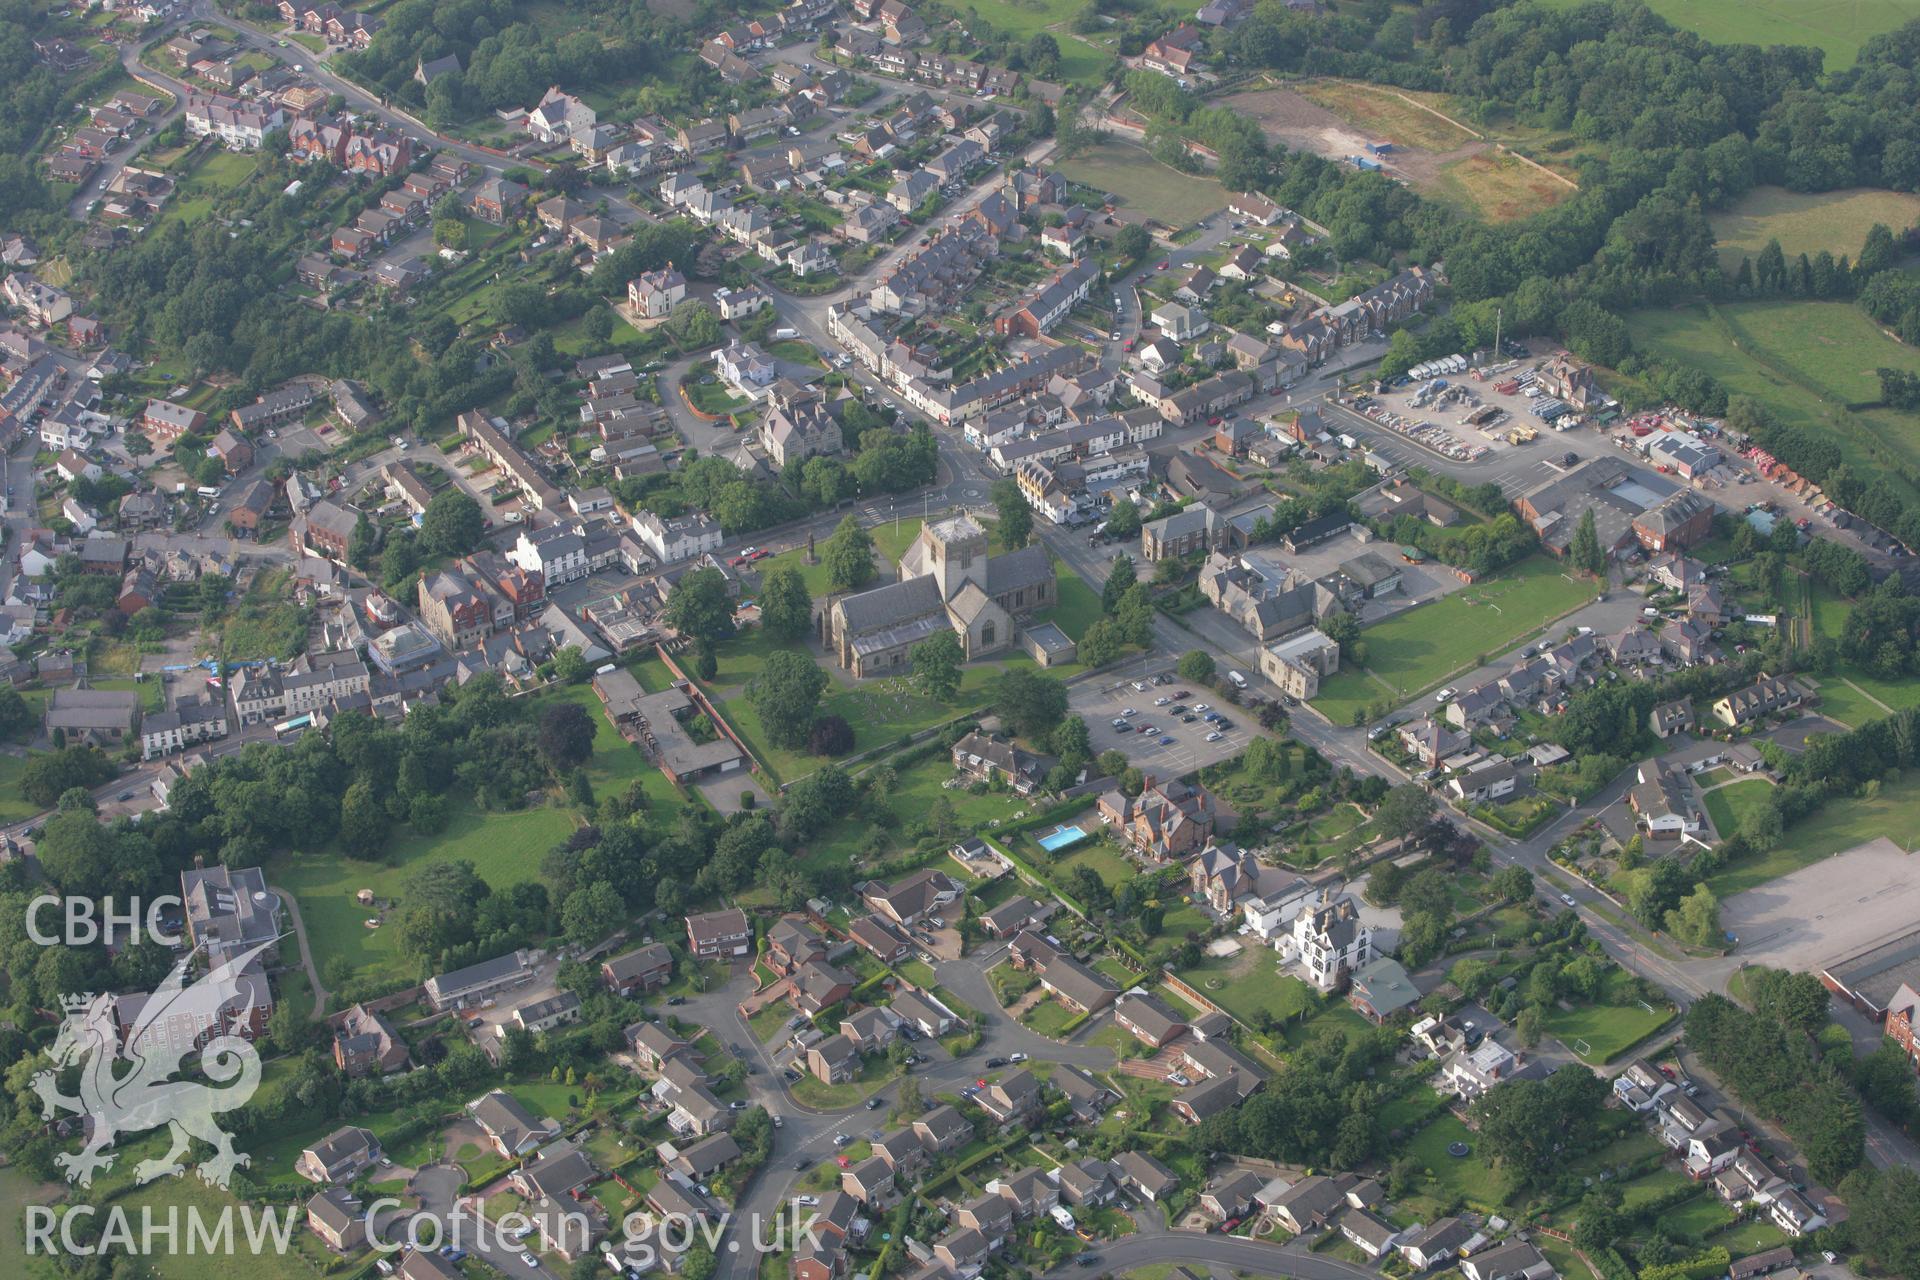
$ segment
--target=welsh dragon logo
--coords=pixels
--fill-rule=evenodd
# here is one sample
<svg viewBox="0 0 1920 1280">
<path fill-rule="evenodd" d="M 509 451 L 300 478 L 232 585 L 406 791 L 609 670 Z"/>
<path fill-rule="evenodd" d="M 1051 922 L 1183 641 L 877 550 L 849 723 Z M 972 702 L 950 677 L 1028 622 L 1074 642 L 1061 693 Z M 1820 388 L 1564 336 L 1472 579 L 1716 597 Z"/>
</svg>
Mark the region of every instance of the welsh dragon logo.
<svg viewBox="0 0 1920 1280">
<path fill-rule="evenodd" d="M 215 1089 L 196 1081 L 172 1080 L 198 1031 L 222 1025 L 221 1012 L 239 1002 L 246 1013 L 247 988 L 234 985 L 245 967 L 274 942 L 270 940 L 214 966 L 198 983 L 185 982 L 192 956 L 183 959 L 142 1005 L 124 1037 L 116 1026 L 111 993 L 70 996 L 63 999 L 66 1015 L 50 1052 L 56 1067 L 38 1073 L 31 1083 L 43 1102 L 43 1119 L 64 1111 L 83 1117 L 88 1130 L 82 1150 L 54 1156 L 68 1181 L 87 1188 L 98 1171 L 110 1169 L 116 1157 L 110 1149 L 118 1137 L 167 1126 L 172 1142 L 166 1154 L 135 1166 L 140 1184 L 183 1172 L 190 1137 L 215 1148 L 215 1155 L 197 1166 L 202 1180 L 225 1189 L 234 1169 L 251 1163 L 214 1118 L 249 1102 L 261 1081 L 261 1063 L 255 1046 L 235 1035 L 217 1034 L 200 1048 L 200 1072 L 216 1082 L 238 1081 L 226 1089 Z M 79 1064 L 78 1097 L 59 1093 L 58 1071 Z"/>
</svg>

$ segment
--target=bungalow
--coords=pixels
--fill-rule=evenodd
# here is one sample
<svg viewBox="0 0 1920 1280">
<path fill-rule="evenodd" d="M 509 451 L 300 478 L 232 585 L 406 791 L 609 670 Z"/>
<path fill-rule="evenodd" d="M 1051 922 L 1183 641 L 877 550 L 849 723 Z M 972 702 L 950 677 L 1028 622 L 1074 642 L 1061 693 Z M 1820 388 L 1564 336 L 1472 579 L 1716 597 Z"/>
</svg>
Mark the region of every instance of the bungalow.
<svg viewBox="0 0 1920 1280">
<path fill-rule="evenodd" d="M 1104 976 L 1086 967 L 1069 955 L 1060 954 L 1046 964 L 1041 973 L 1041 985 L 1065 1006 L 1076 1013 L 1083 1014 L 1097 1012 L 1113 1003 L 1119 992 L 1119 988 Z"/>
<path fill-rule="evenodd" d="M 1553 1280 L 1558 1274 L 1536 1247 L 1526 1242 L 1508 1241 L 1489 1249 L 1478 1251 L 1460 1261 L 1460 1271 L 1465 1280 Z"/>
<path fill-rule="evenodd" d="M 1114 1022 L 1152 1049 L 1157 1050 L 1186 1032 L 1186 1023 L 1163 1001 L 1153 995 L 1128 993 L 1114 1005 Z"/>
<path fill-rule="evenodd" d="M 1457 1257 L 1460 1249 L 1474 1237 L 1475 1230 L 1459 1218 L 1450 1216 L 1437 1219 L 1422 1229 L 1416 1229 L 1397 1242 L 1397 1250 L 1416 1273 L 1447 1264 Z"/>
</svg>

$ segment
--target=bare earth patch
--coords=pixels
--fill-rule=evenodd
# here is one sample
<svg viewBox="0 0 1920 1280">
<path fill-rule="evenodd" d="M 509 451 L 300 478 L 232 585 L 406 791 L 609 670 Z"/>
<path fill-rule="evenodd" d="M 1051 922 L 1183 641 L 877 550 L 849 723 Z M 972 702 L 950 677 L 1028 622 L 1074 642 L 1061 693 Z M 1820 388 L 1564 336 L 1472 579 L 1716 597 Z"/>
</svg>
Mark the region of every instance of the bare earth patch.
<svg viewBox="0 0 1920 1280">
<path fill-rule="evenodd" d="M 1263 89 L 1222 98 L 1219 104 L 1257 121 L 1270 140 L 1341 163 L 1364 156 L 1377 160 L 1385 174 L 1490 221 L 1513 220 L 1563 200 L 1576 189 L 1460 126 L 1388 90 L 1336 81 L 1315 81 L 1299 89 Z M 1375 157 L 1366 148 L 1382 141 L 1394 144 L 1388 153 Z"/>
</svg>

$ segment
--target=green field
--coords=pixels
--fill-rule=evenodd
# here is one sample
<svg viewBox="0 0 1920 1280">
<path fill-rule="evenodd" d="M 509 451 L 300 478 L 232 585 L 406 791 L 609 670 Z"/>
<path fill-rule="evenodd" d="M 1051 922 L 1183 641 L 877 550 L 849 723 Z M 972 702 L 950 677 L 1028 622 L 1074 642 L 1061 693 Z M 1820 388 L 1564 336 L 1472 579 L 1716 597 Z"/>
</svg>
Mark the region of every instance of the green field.
<svg viewBox="0 0 1920 1280">
<path fill-rule="evenodd" d="M 1704 798 L 1707 811 L 1714 824 L 1716 832 L 1723 840 L 1737 831 L 1740 823 L 1748 813 L 1765 808 L 1773 784 L 1764 780 L 1752 779 L 1730 784 L 1705 793 Z"/>
<path fill-rule="evenodd" d="M 1858 474 L 1889 473 L 1883 460 L 1910 466 L 1920 465 L 1920 432 L 1912 415 L 1885 410 L 1846 413 L 1846 402 L 1879 398 L 1878 383 L 1870 372 L 1881 365 L 1920 372 L 1920 354 L 1881 333 L 1871 320 L 1851 305 L 1835 302 L 1758 302 L 1727 305 L 1712 313 L 1705 305 L 1633 313 L 1627 318 L 1635 347 L 1711 374 L 1731 392 L 1751 395 L 1770 406 L 1782 422 L 1829 435 Z"/>
<path fill-rule="evenodd" d="M 1881 222 L 1897 234 L 1920 220 L 1920 195 L 1869 188 L 1854 188 L 1818 193 L 1803 193 L 1772 186 L 1758 187 L 1728 208 L 1709 215 L 1727 271 L 1735 270 L 1742 255 L 1757 257 L 1770 239 L 1777 239 L 1788 256 L 1827 250 L 1837 258 L 1843 253 L 1856 258 L 1872 225 Z"/>
<path fill-rule="evenodd" d="M 1138 212 L 1171 227 L 1181 228 L 1224 208 L 1230 196 L 1218 182 L 1208 177 L 1183 173 L 1159 163 L 1142 148 L 1130 143 L 1110 140 L 1094 147 L 1078 157 L 1058 162 L 1052 167 L 1069 179 L 1115 196 L 1123 208 Z"/>
<path fill-rule="evenodd" d="M 1431 603 L 1415 607 L 1364 630 L 1363 637 L 1369 649 L 1366 672 L 1345 669 L 1324 683 L 1312 704 L 1336 723 L 1349 723 L 1355 711 L 1383 698 L 1399 701 L 1438 684 L 1488 655 L 1500 652 L 1596 594 L 1597 583 L 1565 574 L 1558 562 L 1537 555 L 1500 574 Z"/>
<path fill-rule="evenodd" d="M 370 930 L 364 923 L 373 913 L 355 901 L 357 890 L 367 888 L 383 899 L 397 900 L 410 867 L 422 861 L 471 860 L 481 878 L 495 888 L 538 878 L 541 858 L 575 828 L 575 816 L 564 808 L 544 807 L 501 813 L 484 813 L 462 802 L 444 834 L 431 838 L 412 836 L 395 841 L 386 862 L 355 862 L 334 850 L 286 853 L 269 861 L 269 882 L 292 892 L 299 903 L 316 964 L 323 970 L 332 956 L 345 955 L 362 978 L 399 979 L 409 976 L 409 961 L 401 952 L 395 920 Z"/>
<path fill-rule="evenodd" d="M 1851 66 L 1863 42 L 1920 16 L 1920 0 L 1647 0 L 1648 7 L 1678 28 L 1692 31 L 1712 42 L 1732 44 L 1813 46 L 1824 51 L 1826 71 Z M 1554 7 L 1572 7 L 1579 0 L 1547 0 Z"/>
<path fill-rule="evenodd" d="M 1808 820 L 1788 829 L 1781 843 L 1762 857 L 1736 862 L 1708 881 L 1710 887 L 1721 900 L 1874 839 L 1885 837 L 1911 852 L 1920 839 L 1920 780 L 1900 776 L 1886 782 L 1871 797 L 1835 799 Z"/>
</svg>

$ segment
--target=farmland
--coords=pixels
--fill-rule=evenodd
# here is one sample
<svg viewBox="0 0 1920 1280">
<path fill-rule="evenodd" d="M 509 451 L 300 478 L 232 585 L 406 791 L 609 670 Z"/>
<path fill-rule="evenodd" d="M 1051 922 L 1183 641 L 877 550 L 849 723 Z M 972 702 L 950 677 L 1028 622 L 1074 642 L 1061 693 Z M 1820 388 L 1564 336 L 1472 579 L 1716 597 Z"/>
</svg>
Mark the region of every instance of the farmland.
<svg viewBox="0 0 1920 1280">
<path fill-rule="evenodd" d="M 1154 160 L 1143 148 L 1125 142 L 1107 141 L 1070 160 L 1062 160 L 1053 167 L 1068 179 L 1116 196 L 1122 207 L 1135 211 L 1177 229 L 1225 208 L 1229 194 L 1212 178 L 1179 172 Z"/>
<path fill-rule="evenodd" d="M 1734 270 L 1742 256 L 1757 256 L 1770 239 L 1777 239 L 1786 255 L 1812 254 L 1824 249 L 1835 255 L 1857 255 L 1871 226 L 1881 222 L 1897 233 L 1920 220 L 1920 195 L 1857 187 L 1820 193 L 1801 193 L 1769 186 L 1757 188 L 1726 209 L 1709 216 L 1726 269 Z"/>
<path fill-rule="evenodd" d="M 1434 602 L 1405 611 L 1362 632 L 1369 653 L 1365 672 L 1344 670 L 1324 683 L 1314 706 L 1336 723 L 1348 723 L 1354 712 L 1385 696 L 1399 700 L 1437 684 L 1488 654 L 1501 651 L 1596 594 L 1595 583 L 1566 575 L 1558 563 L 1537 556 L 1500 575 Z"/>
<path fill-rule="evenodd" d="M 1856 396 L 1878 398 L 1878 388 L 1870 370 L 1882 365 L 1910 370 L 1920 369 L 1920 354 L 1883 335 L 1864 314 L 1848 304 L 1812 302 L 1752 302 L 1710 308 L 1706 304 L 1633 313 L 1627 318 L 1635 346 L 1715 376 L 1730 392 L 1751 395 L 1765 402 L 1785 423 L 1828 434 L 1859 474 L 1882 473 L 1900 481 L 1880 459 L 1906 466 L 1920 465 L 1920 435 L 1911 416 L 1884 409 L 1847 413 L 1843 405 Z"/>
<path fill-rule="evenodd" d="M 1851 66 L 1863 42 L 1920 16 L 1920 0 L 1647 0 L 1648 7 L 1677 27 L 1697 33 L 1709 41 L 1731 44 L 1813 46 L 1825 54 L 1825 69 L 1831 71 Z M 1576 0 L 1546 0 L 1552 7 L 1572 7 Z"/>
</svg>

